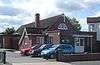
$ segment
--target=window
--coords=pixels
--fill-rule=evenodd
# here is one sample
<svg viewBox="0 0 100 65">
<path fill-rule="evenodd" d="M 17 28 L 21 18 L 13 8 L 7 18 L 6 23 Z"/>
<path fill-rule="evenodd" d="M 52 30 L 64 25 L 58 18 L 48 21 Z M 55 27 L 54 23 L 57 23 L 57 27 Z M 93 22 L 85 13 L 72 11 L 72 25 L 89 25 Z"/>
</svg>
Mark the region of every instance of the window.
<svg viewBox="0 0 100 65">
<path fill-rule="evenodd" d="M 69 28 L 65 25 L 67 24 L 61 23 L 58 27 L 58 29 L 63 30 L 67 30 Z"/>
<path fill-rule="evenodd" d="M 84 38 L 75 38 L 75 45 L 78 46 L 84 46 Z"/>
<path fill-rule="evenodd" d="M 29 43 L 28 36 L 25 36 L 24 41 L 25 45 L 27 45 Z"/>
<path fill-rule="evenodd" d="M 37 44 L 43 44 L 44 42 L 44 37 L 38 37 L 37 35 L 36 40 Z"/>
<path fill-rule="evenodd" d="M 81 45 L 79 43 L 79 38 L 75 38 L 75 45 L 77 46 Z"/>
<path fill-rule="evenodd" d="M 90 31 L 94 31 L 94 24 L 91 24 L 90 27 Z"/>
<path fill-rule="evenodd" d="M 100 24 L 99 27 L 100 29 Z"/>
<path fill-rule="evenodd" d="M 48 37 L 48 43 L 53 43 L 53 37 Z"/>
<path fill-rule="evenodd" d="M 39 45 L 40 41 L 40 37 L 36 37 L 36 41 Z"/>
<path fill-rule="evenodd" d="M 80 46 L 84 46 L 84 39 L 80 39 Z"/>
</svg>

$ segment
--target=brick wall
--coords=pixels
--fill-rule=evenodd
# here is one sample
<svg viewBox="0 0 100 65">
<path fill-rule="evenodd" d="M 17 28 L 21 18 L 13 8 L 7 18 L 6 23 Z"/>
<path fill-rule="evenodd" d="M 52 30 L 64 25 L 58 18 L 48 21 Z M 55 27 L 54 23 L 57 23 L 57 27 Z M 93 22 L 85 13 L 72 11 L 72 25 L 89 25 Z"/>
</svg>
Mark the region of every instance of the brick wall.
<svg viewBox="0 0 100 65">
<path fill-rule="evenodd" d="M 52 31 L 50 32 L 49 30 L 48 35 L 48 36 L 52 38 L 51 40 L 53 41 L 51 42 L 55 44 L 60 43 L 60 37 L 58 33 L 60 33 L 56 31 Z"/>
<path fill-rule="evenodd" d="M 82 54 L 68 54 L 70 55 L 66 54 L 61 54 L 61 53 L 57 55 L 56 59 L 57 61 L 66 62 L 79 61 L 93 61 L 100 60 L 100 53 L 94 53 Z"/>
</svg>

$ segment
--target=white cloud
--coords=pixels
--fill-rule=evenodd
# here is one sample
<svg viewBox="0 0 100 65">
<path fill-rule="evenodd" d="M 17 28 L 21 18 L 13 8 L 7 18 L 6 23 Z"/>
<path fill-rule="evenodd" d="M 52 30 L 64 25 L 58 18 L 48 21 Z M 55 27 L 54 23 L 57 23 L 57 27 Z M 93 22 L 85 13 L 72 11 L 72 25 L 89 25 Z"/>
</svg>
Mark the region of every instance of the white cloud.
<svg viewBox="0 0 100 65">
<path fill-rule="evenodd" d="M 78 19 L 80 24 L 81 24 L 81 28 L 82 26 L 81 30 L 84 31 L 88 31 L 88 29 L 87 18 L 81 18 L 83 19 Z"/>
<path fill-rule="evenodd" d="M 33 18 L 34 21 L 34 16 L 36 13 L 40 13 L 41 17 L 41 19 L 48 18 L 46 17 L 52 16 L 58 13 L 59 14 L 58 12 L 60 11 L 57 11 L 55 6 L 54 5 L 54 0 L 28 0 L 30 1 L 26 0 L 24 2 L 24 0 L 21 2 L 17 0 L 13 1 L 14 0 L 11 0 L 12 2 L 13 7 L 16 8 L 22 9 L 26 11 L 31 14 L 28 18 L 27 16 L 27 19 L 30 18 Z M 28 23 L 27 21 L 26 23 Z M 17 5 L 16 6 L 16 4 L 17 4 Z M 52 15 L 52 13 L 53 13 L 53 14 Z M 31 19 L 31 20 L 32 20 L 33 19 Z"/>
<path fill-rule="evenodd" d="M 87 29 L 86 18 L 86 17 L 90 15 L 86 14 L 88 15 L 84 15 L 84 12 L 82 16 L 85 16 L 82 18 L 80 18 L 77 14 L 80 14 L 82 10 L 83 11 L 88 13 L 91 12 L 93 12 L 90 14 L 95 14 L 95 16 L 98 16 L 100 13 L 100 12 L 96 11 L 94 10 L 96 10 L 96 6 L 99 6 L 100 4 L 100 0 L 82 0 L 84 1 L 80 0 L 0 0 L 0 7 L 10 7 L 7 9 L 13 8 L 10 10 L 11 12 L 17 9 L 17 10 L 18 11 L 13 13 L 5 12 L 7 13 L 6 15 L 4 11 L 0 12 L 2 13 L 0 16 L 0 22 L 1 20 L 5 22 L 1 24 L 5 24 L 7 25 L 12 24 L 14 24 L 11 26 L 15 26 L 17 29 L 19 24 L 20 25 L 28 23 L 33 22 L 35 17 L 34 18 L 35 13 L 40 13 L 41 19 L 47 18 L 52 16 L 57 15 L 64 13 L 65 13 L 66 16 L 75 17 L 79 20 L 80 20 L 80 22 L 82 26 L 82 30 L 86 30 Z M 73 12 L 76 13 L 74 12 L 78 12 L 80 13 L 75 14 L 77 15 L 73 14 Z M 16 14 L 14 15 L 9 15 L 11 14 Z M 8 8 L 3 9 L 5 10 Z M 19 11 L 21 10 L 21 12 L 18 12 Z"/>
<path fill-rule="evenodd" d="M 66 0 L 68 1 L 64 0 L 55 0 L 55 3 L 57 8 L 63 10 L 61 11 L 70 12 L 81 10 L 82 10 L 87 7 L 85 5 L 81 0 Z"/>
<path fill-rule="evenodd" d="M 0 0 L 0 6 L 4 6 L 4 5 Z"/>
<path fill-rule="evenodd" d="M 84 2 L 89 3 L 100 3 L 100 0 L 84 0 Z"/>
<path fill-rule="evenodd" d="M 87 17 L 100 17 L 100 11 L 98 11 L 93 14 L 95 15 L 89 16 Z"/>
</svg>

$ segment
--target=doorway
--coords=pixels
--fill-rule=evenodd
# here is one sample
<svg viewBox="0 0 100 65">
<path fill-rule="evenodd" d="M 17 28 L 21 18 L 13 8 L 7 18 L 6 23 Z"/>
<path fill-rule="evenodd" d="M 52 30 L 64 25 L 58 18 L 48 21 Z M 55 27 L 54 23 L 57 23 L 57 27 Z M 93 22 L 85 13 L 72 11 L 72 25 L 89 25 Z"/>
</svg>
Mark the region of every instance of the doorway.
<svg viewBox="0 0 100 65">
<path fill-rule="evenodd" d="M 83 38 L 75 38 L 75 43 L 74 41 L 75 45 L 75 53 L 80 53 L 84 52 L 84 45 L 85 39 Z"/>
</svg>

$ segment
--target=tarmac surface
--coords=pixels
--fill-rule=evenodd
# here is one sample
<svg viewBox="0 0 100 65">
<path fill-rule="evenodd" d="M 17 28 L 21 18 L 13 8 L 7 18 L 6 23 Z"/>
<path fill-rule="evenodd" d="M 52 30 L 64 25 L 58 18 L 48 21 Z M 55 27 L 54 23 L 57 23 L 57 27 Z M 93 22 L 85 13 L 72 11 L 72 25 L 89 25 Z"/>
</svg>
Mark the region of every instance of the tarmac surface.
<svg viewBox="0 0 100 65">
<path fill-rule="evenodd" d="M 6 58 L 7 62 L 12 63 L 34 63 L 43 62 L 47 62 L 54 61 L 52 62 L 57 61 L 53 59 L 49 61 L 45 59 L 39 57 L 35 57 L 33 58 L 29 56 L 22 56 L 18 53 L 12 52 L 7 52 L 6 54 Z"/>
<path fill-rule="evenodd" d="M 0 64 L 1 65 L 100 65 L 100 61 L 86 61 L 72 62 L 68 63 L 66 62 L 67 63 L 62 62 L 58 62 L 54 59 L 44 60 L 46 59 L 40 58 L 32 58 L 29 56 L 22 56 L 18 53 L 16 52 L 7 52 L 7 56 L 6 54 L 7 60 L 6 58 L 7 62 L 10 62 L 6 64 Z"/>
</svg>

